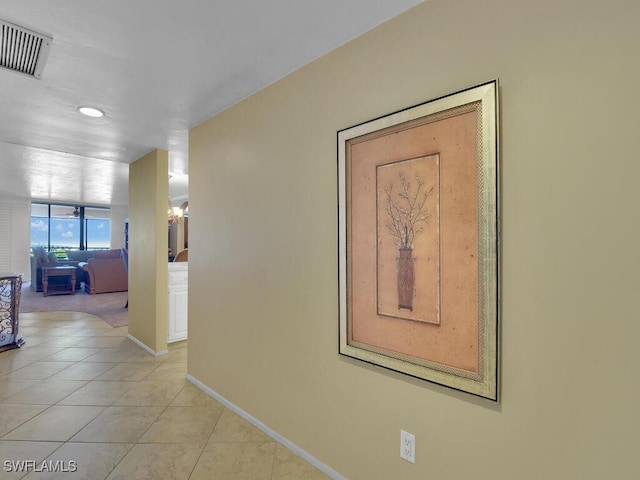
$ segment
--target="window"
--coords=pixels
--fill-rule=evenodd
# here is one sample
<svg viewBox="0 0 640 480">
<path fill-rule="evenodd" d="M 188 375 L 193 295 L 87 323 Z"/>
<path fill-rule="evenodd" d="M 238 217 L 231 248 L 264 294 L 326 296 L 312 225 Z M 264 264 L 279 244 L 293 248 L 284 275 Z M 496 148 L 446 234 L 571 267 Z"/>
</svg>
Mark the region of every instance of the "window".
<svg viewBox="0 0 640 480">
<path fill-rule="evenodd" d="M 110 247 L 110 210 L 106 208 L 38 203 L 32 203 L 31 214 L 31 247 L 40 246 L 64 256 L 65 250 L 77 250 L 102 249 Z"/>
<path fill-rule="evenodd" d="M 85 245 L 86 249 L 106 249 L 110 248 L 110 210 L 90 207 L 85 207 L 84 212 L 85 230 Z"/>
</svg>

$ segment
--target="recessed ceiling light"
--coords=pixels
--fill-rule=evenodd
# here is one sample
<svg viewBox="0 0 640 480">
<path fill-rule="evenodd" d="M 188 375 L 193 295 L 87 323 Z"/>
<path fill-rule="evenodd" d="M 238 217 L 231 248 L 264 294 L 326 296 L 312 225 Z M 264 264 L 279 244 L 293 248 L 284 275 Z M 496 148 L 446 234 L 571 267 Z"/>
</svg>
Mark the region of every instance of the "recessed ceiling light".
<svg viewBox="0 0 640 480">
<path fill-rule="evenodd" d="M 104 112 L 95 108 L 91 107 L 83 106 L 84 107 L 79 107 L 78 110 L 84 115 L 91 117 L 98 118 L 104 116 Z"/>
</svg>

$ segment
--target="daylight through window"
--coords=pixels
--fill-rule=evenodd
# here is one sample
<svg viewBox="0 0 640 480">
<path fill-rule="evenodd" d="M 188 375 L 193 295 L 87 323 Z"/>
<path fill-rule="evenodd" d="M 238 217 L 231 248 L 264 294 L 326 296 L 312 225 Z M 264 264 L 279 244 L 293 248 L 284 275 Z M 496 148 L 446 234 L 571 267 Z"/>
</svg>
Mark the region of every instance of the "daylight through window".
<svg viewBox="0 0 640 480">
<path fill-rule="evenodd" d="M 106 249 L 110 248 L 110 212 L 108 208 L 40 203 L 31 203 L 31 247 L 43 247 L 49 251 L 63 253 L 68 250 L 83 250 Z"/>
</svg>

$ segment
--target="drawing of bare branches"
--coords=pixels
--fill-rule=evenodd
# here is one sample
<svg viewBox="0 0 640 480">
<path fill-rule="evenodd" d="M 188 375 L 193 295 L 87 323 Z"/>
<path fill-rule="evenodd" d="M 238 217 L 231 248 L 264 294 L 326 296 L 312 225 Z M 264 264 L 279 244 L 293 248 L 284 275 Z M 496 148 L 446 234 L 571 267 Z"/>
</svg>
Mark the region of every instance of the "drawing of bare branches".
<svg viewBox="0 0 640 480">
<path fill-rule="evenodd" d="M 399 173 L 401 188 L 400 193 L 394 194 L 393 189 L 393 184 L 388 185 L 384 190 L 386 194 L 386 204 L 385 208 L 389 218 L 389 222 L 385 224 L 387 229 L 394 238 L 401 249 L 412 249 L 414 238 L 423 231 L 424 227 L 428 222 L 431 215 L 425 207 L 426 202 L 432 194 L 434 187 L 425 191 L 425 180 L 419 176 L 415 176 L 416 185 L 415 192 L 412 192 L 412 184 L 408 181 L 403 171 Z"/>
</svg>

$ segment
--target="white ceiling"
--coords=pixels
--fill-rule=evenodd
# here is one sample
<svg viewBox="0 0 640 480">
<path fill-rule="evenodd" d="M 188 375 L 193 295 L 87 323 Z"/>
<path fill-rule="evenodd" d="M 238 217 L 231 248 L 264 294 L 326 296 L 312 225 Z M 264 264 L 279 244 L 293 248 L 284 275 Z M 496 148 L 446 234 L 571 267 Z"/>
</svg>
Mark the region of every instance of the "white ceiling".
<svg viewBox="0 0 640 480">
<path fill-rule="evenodd" d="M 127 205 L 128 164 L 157 147 L 170 151 L 171 197 L 186 197 L 188 166 L 188 129 L 423 0 L 107 0 L 0 0 L 0 18 L 54 37 L 41 80 L 0 68 L 0 192 L 7 195 L 70 203 Z M 77 107 L 89 104 L 105 111 L 105 117 L 96 120 L 78 114 Z"/>
</svg>

